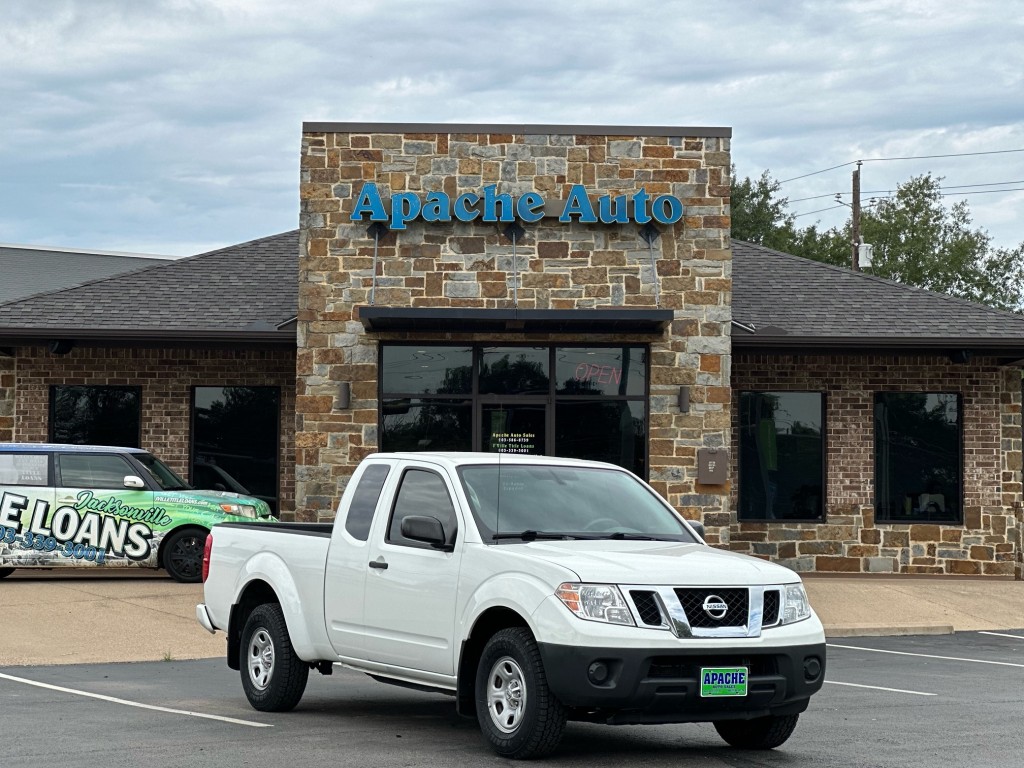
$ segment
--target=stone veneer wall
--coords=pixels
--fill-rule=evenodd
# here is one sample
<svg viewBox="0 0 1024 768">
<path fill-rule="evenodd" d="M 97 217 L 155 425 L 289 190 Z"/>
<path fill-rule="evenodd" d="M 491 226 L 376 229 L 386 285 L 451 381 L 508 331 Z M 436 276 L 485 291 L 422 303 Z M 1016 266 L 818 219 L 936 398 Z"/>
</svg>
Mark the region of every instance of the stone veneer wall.
<svg viewBox="0 0 1024 768">
<path fill-rule="evenodd" d="M 17 362 L 14 439 L 29 442 L 43 442 L 49 439 L 49 386 L 54 385 L 111 385 L 140 386 L 142 391 L 141 426 L 141 447 L 150 450 L 186 479 L 189 471 L 191 390 L 193 386 L 279 386 L 281 390 L 280 457 L 280 510 L 283 518 L 291 518 L 294 507 L 294 381 L 295 353 L 290 349 L 263 350 L 110 348 L 75 347 L 67 355 L 55 356 L 42 346 L 16 349 Z"/>
<path fill-rule="evenodd" d="M 799 571 L 1020 576 L 1023 520 L 1020 505 L 1022 485 L 1021 381 L 1020 370 L 1000 367 L 992 359 L 976 358 L 966 365 L 953 365 L 947 358 L 934 356 L 779 356 L 736 354 L 733 363 L 733 455 L 738 457 L 738 404 L 740 391 L 819 391 L 825 393 L 826 465 L 826 520 L 822 523 L 738 522 L 733 514 L 729 548 L 774 560 Z M 876 391 L 959 392 L 963 397 L 964 525 L 879 523 L 874 520 L 874 461 L 873 396 Z M 733 468 L 733 499 L 739 493 L 738 460 Z"/>
<path fill-rule="evenodd" d="M 0 442 L 13 441 L 14 427 L 15 383 L 16 358 L 0 353 Z"/>
<path fill-rule="evenodd" d="M 726 445 L 730 426 L 729 353 L 731 270 L 728 209 L 730 156 L 728 138 L 486 133 L 477 133 L 398 133 L 306 132 L 303 137 L 301 171 L 301 232 L 297 378 L 296 495 L 300 516 L 310 519 L 330 518 L 357 462 L 378 447 L 377 357 L 379 340 L 405 339 L 521 343 L 639 341 L 651 344 L 650 482 L 685 515 L 710 521 L 713 542 L 728 520 L 726 488 L 696 485 L 696 447 Z M 664 231 L 656 243 L 662 307 L 675 309 L 675 320 L 663 335 L 654 337 L 614 336 L 423 334 L 369 334 L 358 320 L 356 306 L 369 303 L 373 246 L 366 223 L 350 223 L 356 193 L 370 180 L 383 192 L 442 190 L 453 197 L 495 183 L 499 193 L 518 195 L 535 189 L 547 198 L 564 198 L 571 184 L 584 184 L 590 194 L 631 193 L 642 187 L 652 194 L 676 194 L 687 208 L 684 221 Z M 646 243 L 639 238 L 637 225 L 570 225 L 548 219 L 527 228 L 517 247 L 519 308 L 556 309 L 655 306 L 654 285 Z M 381 306 L 506 308 L 513 306 L 512 244 L 494 223 L 417 224 L 400 233 L 390 232 L 380 243 L 376 304 Z M 681 415 L 674 395 L 681 384 L 691 385 L 691 412 Z M 351 409 L 335 407 L 339 381 L 352 382 Z"/>
</svg>

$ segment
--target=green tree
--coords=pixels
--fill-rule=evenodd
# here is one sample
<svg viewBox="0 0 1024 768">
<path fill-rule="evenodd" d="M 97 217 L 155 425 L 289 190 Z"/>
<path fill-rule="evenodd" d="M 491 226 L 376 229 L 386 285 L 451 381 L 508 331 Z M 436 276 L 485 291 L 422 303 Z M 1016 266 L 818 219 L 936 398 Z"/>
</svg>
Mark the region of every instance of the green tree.
<svg viewBox="0 0 1024 768">
<path fill-rule="evenodd" d="M 990 236 L 982 229 L 974 228 L 966 201 L 947 208 L 942 202 L 941 179 L 925 173 L 899 185 L 896 194 L 862 210 L 860 230 L 865 242 L 874 246 L 871 274 L 1010 311 L 1024 311 L 1024 243 L 1013 249 L 992 249 Z M 788 212 L 788 199 L 778 197 L 780 185 L 766 172 L 758 179 L 737 181 L 734 172 L 732 187 L 733 237 L 838 266 L 850 266 L 852 230 L 850 219 L 843 227 L 819 230 L 815 224 L 801 229 L 795 226 L 795 217 Z"/>
</svg>

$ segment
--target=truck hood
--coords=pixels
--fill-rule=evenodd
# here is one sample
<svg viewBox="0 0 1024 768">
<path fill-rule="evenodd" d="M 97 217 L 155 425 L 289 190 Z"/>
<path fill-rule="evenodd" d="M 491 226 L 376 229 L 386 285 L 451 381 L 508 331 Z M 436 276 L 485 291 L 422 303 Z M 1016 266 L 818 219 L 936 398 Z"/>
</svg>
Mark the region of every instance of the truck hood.
<svg viewBox="0 0 1024 768">
<path fill-rule="evenodd" d="M 570 541 L 541 541 L 503 545 L 527 557 L 536 558 L 573 570 L 581 582 L 645 585 L 740 586 L 762 584 L 796 583 L 800 578 L 790 569 L 753 557 L 715 549 L 699 544 L 665 542 L 600 540 L 596 541 L 574 540 Z"/>
</svg>

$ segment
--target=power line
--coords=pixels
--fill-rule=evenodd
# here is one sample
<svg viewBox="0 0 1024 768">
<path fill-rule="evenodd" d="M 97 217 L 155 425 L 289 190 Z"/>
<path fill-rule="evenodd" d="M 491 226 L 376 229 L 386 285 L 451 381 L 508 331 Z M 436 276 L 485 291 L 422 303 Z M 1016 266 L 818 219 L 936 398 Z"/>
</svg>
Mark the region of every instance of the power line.
<svg viewBox="0 0 1024 768">
<path fill-rule="evenodd" d="M 881 158 L 870 158 L 851 161 L 837 165 L 828 168 L 779 181 L 778 184 L 782 184 L 852 165 L 858 162 L 879 162 L 926 159 L 975 156 L 1024 152 L 1024 147 L 1015 149 L 942 154 L 918 156 L 904 156 Z"/>
<path fill-rule="evenodd" d="M 939 190 L 965 189 L 969 188 L 993 186 L 1000 186 L 1012 184 L 1024 184 L 1024 180 L 1014 180 L 1016 181 L 982 183 L 976 184 L 954 185 L 949 185 L 941 186 Z M 834 192 L 791 200 L 787 198 L 786 202 L 790 204 L 795 203 L 818 199 L 831 198 L 837 195 L 850 195 L 850 192 L 838 191 Z M 862 194 L 893 194 L 893 189 L 887 189 L 883 190 L 870 190 L 862 192 Z M 1014 189 L 997 190 L 987 190 L 984 192 L 1019 191 Z M 976 192 L 960 194 L 978 194 Z"/>
</svg>

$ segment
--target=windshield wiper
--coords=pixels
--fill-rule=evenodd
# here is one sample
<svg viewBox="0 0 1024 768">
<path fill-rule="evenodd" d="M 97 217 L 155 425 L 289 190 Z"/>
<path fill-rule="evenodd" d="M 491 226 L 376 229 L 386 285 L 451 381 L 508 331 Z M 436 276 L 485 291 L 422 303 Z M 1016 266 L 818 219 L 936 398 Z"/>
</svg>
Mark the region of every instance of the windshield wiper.
<svg viewBox="0 0 1024 768">
<path fill-rule="evenodd" d="M 574 534 L 551 532 L 547 532 L 532 530 L 526 530 L 518 532 L 500 532 L 492 535 L 492 540 L 511 539 L 517 539 L 525 541 L 544 540 L 571 540 L 579 537 Z"/>
<path fill-rule="evenodd" d="M 636 534 L 624 532 L 614 532 L 603 534 L 597 537 L 601 539 L 624 540 L 651 541 L 678 541 L 680 539 L 670 538 L 671 534 L 660 535 L 640 534 Z"/>
</svg>

